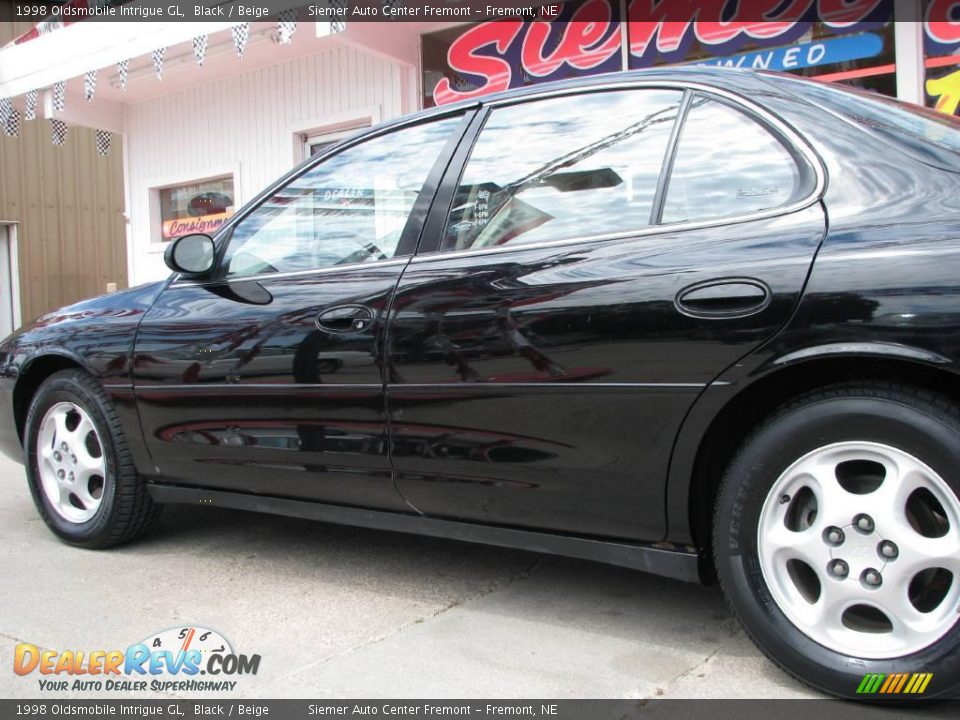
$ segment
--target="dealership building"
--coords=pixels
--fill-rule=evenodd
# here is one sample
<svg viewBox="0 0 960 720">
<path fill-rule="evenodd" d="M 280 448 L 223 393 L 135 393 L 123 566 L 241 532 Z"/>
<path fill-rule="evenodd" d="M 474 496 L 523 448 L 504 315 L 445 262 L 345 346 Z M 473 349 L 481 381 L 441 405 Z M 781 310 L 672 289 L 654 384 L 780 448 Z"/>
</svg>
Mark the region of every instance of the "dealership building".
<svg viewBox="0 0 960 720">
<path fill-rule="evenodd" d="M 77 22 L 30 27 L 0 51 L 0 98 L 8 97 L 18 122 L 49 125 L 50 140 L 68 146 L 82 129 L 94 130 L 109 154 L 121 154 L 126 264 L 125 282 L 136 284 L 166 276 L 162 253 L 171 238 L 197 230 L 212 232 L 264 186 L 306 158 L 358 129 L 424 108 L 505 89 L 579 76 L 688 63 L 777 70 L 855 85 L 956 114 L 960 103 L 960 0 L 794 0 L 792 19 L 759 22 L 749 17 L 751 2 L 741 0 L 732 18 L 724 3 L 690 3 L 687 20 L 651 18 L 649 0 L 574 0 L 534 19 L 504 19 L 479 23 L 408 20 L 396 22 L 313 21 L 304 12 L 252 23 Z M 20 252 L 32 239 L 20 232 Z"/>
</svg>

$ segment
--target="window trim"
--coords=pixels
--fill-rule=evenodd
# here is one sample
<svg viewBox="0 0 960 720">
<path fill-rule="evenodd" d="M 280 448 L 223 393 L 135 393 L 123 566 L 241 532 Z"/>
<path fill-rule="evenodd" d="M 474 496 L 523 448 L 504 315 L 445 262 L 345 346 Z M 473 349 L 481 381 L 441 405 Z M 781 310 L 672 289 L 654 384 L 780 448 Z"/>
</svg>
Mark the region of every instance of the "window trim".
<svg viewBox="0 0 960 720">
<path fill-rule="evenodd" d="M 485 123 L 486 117 L 493 109 L 551 98 L 617 90 L 644 89 L 658 89 L 679 90 L 685 92 L 684 101 L 696 93 L 722 101 L 755 120 L 772 132 L 798 162 L 801 177 L 809 171 L 813 172 L 813 181 L 808 192 L 795 201 L 775 208 L 719 218 L 651 225 L 631 231 L 601 234 L 533 243 L 460 250 L 418 250 L 410 262 L 418 264 L 437 260 L 559 247 L 577 244 L 624 240 L 736 224 L 786 215 L 803 210 L 820 201 L 826 189 L 827 179 L 825 166 L 813 147 L 786 121 L 753 101 L 728 90 L 696 82 L 662 81 L 635 81 L 615 81 L 583 88 L 549 89 L 516 97 L 501 98 L 482 103 L 479 111 Z M 482 127 L 473 137 L 463 163 L 457 167 L 451 163 L 451 172 L 455 172 L 455 178 L 445 177 L 443 184 L 459 183 Z M 667 157 L 673 160 L 681 135 L 679 130 L 671 139 L 661 171 L 663 176 Z M 443 214 L 442 223 L 445 228 L 452 206 L 453 192 L 451 202 Z M 654 208 L 660 216 L 666 196 L 666 186 L 659 210 Z M 682 107 L 677 126 L 687 118 Z"/>
</svg>

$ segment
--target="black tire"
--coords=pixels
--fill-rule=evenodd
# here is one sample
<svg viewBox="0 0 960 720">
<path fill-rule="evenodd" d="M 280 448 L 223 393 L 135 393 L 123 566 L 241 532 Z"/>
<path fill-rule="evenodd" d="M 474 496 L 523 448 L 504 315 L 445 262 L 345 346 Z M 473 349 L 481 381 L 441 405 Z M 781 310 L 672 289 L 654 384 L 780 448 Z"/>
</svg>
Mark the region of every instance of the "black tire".
<svg viewBox="0 0 960 720">
<path fill-rule="evenodd" d="M 814 641 L 787 618 L 764 580 L 758 548 L 758 534 L 763 504 L 778 478 L 796 461 L 816 449 L 838 442 L 879 442 L 911 454 L 938 473 L 956 497 L 960 497 L 960 415 L 955 404 L 942 397 L 921 389 L 891 383 L 843 384 L 804 395 L 785 405 L 758 426 L 745 441 L 726 472 L 719 491 L 713 522 L 714 563 L 727 601 L 754 643 L 776 664 L 806 684 L 831 695 L 877 701 L 960 696 L 960 623 L 956 623 L 938 640 L 909 655 L 890 659 L 868 659 L 836 651 Z M 933 673 L 923 696 L 898 694 L 857 694 L 858 687 L 868 673 Z"/>
<path fill-rule="evenodd" d="M 136 471 L 116 412 L 99 383 L 88 374 L 80 370 L 65 370 L 53 374 L 40 385 L 32 401 L 27 415 L 24 440 L 28 481 L 36 507 L 49 528 L 65 543 L 87 548 L 106 548 L 127 542 L 142 534 L 158 516 L 161 507 L 151 500 L 145 484 Z M 86 522 L 71 522 L 56 511 L 43 491 L 37 456 L 37 441 L 41 422 L 49 409 L 59 402 L 71 402 L 81 407 L 91 419 L 99 436 L 106 469 L 101 500 L 95 514 Z"/>
</svg>

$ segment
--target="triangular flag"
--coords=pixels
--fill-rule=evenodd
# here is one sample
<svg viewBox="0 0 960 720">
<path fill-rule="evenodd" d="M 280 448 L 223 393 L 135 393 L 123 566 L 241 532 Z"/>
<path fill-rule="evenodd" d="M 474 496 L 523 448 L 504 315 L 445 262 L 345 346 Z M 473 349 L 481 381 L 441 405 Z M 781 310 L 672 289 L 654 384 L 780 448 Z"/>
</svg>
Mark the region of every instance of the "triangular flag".
<svg viewBox="0 0 960 720">
<path fill-rule="evenodd" d="M 97 70 L 91 70 L 84 74 L 84 92 L 86 101 L 90 102 L 93 98 L 95 90 L 97 78 Z"/>
<path fill-rule="evenodd" d="M 121 91 L 125 91 L 127 86 L 129 64 L 129 60 L 123 60 L 117 63 L 117 67 L 119 79 L 119 86 Z"/>
<path fill-rule="evenodd" d="M 243 23 L 233 26 L 231 29 L 233 41 L 237 57 L 242 59 L 249 36 L 250 23 Z"/>
<path fill-rule="evenodd" d="M 65 81 L 61 81 L 54 84 L 53 89 L 53 107 L 56 112 L 63 112 L 65 109 Z"/>
<path fill-rule="evenodd" d="M 344 32 L 346 24 L 346 21 L 342 20 L 334 20 L 329 23 L 330 33 L 333 34 L 339 34 Z M 347 5 L 346 0 L 330 0 L 330 5 L 342 12 L 345 11 Z"/>
<path fill-rule="evenodd" d="M 16 109 L 12 108 L 9 114 L 7 115 L 3 125 L 4 133 L 8 136 L 15 137 L 19 135 L 20 129 L 20 112 Z"/>
<path fill-rule="evenodd" d="M 95 135 L 95 140 L 96 150 L 99 155 L 104 156 L 109 154 L 111 142 L 111 133 L 103 130 L 97 129 Z"/>
<path fill-rule="evenodd" d="M 198 66 L 202 67 L 204 63 L 207 50 L 208 40 L 208 34 L 204 34 L 193 38 L 193 50 Z"/>
<path fill-rule="evenodd" d="M 154 66 L 158 79 L 162 79 L 163 75 L 163 65 L 166 47 L 156 48 L 152 53 L 152 57 Z"/>
<path fill-rule="evenodd" d="M 290 44 L 297 27 L 297 12 L 295 8 L 291 8 L 278 13 L 278 35 L 280 44 Z"/>
<path fill-rule="evenodd" d="M 59 147 L 64 145 L 67 133 L 67 126 L 65 122 L 59 119 L 51 118 L 51 138 L 54 145 Z"/>
<path fill-rule="evenodd" d="M 35 90 L 28 91 L 25 96 L 25 120 L 35 120 L 37 116 L 38 100 L 38 90 L 34 89 Z"/>
</svg>

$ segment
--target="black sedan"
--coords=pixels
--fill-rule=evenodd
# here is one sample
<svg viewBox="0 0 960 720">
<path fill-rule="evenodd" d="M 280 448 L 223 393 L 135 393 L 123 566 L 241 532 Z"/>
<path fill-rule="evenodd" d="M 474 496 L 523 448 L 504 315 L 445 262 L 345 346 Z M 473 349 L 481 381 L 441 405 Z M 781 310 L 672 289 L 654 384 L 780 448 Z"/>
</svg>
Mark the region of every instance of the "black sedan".
<svg viewBox="0 0 960 720">
<path fill-rule="evenodd" d="M 737 616 L 765 654 L 811 685 L 840 696 L 864 696 L 877 674 L 898 679 L 883 697 L 947 696 L 960 690 L 960 278 L 960 125 L 952 118 L 876 96 L 789 77 L 720 70 L 652 70 L 541 86 L 430 110 L 363 132 L 307 161 L 242 208 L 216 236 L 185 235 L 167 247 L 170 279 L 59 309 L 20 330 L 0 345 L 0 448 L 24 462 L 37 509 L 56 536 L 81 547 L 107 547 L 139 536 L 164 503 L 211 504 L 591 558 L 686 580 L 720 581 Z"/>
</svg>

